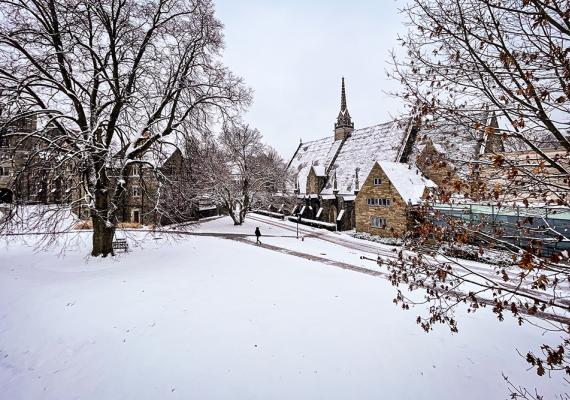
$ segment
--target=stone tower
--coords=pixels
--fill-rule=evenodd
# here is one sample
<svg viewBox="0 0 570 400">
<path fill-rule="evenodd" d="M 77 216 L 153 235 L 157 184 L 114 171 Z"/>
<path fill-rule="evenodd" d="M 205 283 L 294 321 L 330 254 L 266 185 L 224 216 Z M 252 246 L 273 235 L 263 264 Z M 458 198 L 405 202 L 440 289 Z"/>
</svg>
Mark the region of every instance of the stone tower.
<svg viewBox="0 0 570 400">
<path fill-rule="evenodd" d="M 345 86 L 344 77 L 342 79 L 341 102 L 341 109 L 338 115 L 337 120 L 335 124 L 335 141 L 339 140 L 343 140 L 349 136 L 354 130 L 354 124 L 351 119 L 347 106 Z"/>
</svg>

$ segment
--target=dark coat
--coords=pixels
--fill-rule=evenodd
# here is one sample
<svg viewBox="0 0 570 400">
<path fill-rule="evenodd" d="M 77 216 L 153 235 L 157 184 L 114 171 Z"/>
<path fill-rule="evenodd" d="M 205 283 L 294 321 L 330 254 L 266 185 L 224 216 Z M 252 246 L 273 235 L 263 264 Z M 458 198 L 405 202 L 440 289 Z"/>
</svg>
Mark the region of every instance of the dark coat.
<svg viewBox="0 0 570 400">
<path fill-rule="evenodd" d="M 258 227 L 257 229 L 256 227 L 255 234 L 257 237 L 261 236 L 261 233 Z"/>
</svg>

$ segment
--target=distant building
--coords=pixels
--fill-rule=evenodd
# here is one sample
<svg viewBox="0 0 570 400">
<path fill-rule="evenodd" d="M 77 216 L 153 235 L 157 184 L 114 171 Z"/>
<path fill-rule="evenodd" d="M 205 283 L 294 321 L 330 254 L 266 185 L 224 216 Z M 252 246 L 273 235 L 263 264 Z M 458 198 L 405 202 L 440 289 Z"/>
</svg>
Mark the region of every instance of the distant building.
<svg viewBox="0 0 570 400">
<path fill-rule="evenodd" d="M 409 161 L 417 166 L 423 173 L 437 184 L 441 192 L 453 196 L 459 196 L 470 202 L 492 201 L 525 202 L 536 205 L 551 204 L 563 204 L 568 201 L 568 176 L 550 165 L 547 158 L 561 165 L 566 171 L 570 170 L 570 159 L 568 151 L 557 142 L 538 137 L 532 140 L 542 154 L 531 148 L 523 142 L 504 133 L 500 127 L 495 114 L 483 111 L 475 114 L 463 122 L 448 122 L 442 121 L 422 126 L 417 135 Z"/>
<path fill-rule="evenodd" d="M 498 152 L 504 152 L 505 149 L 495 114 L 484 111 L 476 113 L 460 122 L 456 121 L 451 122 L 443 121 L 422 126 L 418 131 L 408 161 L 416 165 L 421 171 L 441 188 L 453 192 L 459 192 L 476 199 L 478 194 L 473 191 L 474 185 L 463 185 L 468 181 L 472 182 L 478 179 L 478 161 Z M 474 126 L 479 126 L 478 130 Z"/>
<path fill-rule="evenodd" d="M 68 203 L 71 199 L 71 188 L 74 184 L 73 177 L 70 173 L 70 165 L 53 165 L 39 149 L 40 140 L 31 136 L 37 129 L 37 123 L 35 115 L 20 118 L 4 125 L 0 132 L 0 203 L 20 202 L 31 203 Z M 47 130 L 46 134 L 53 140 L 57 140 L 57 130 Z"/>
<path fill-rule="evenodd" d="M 293 191 L 299 202 L 293 212 L 303 218 L 333 224 L 340 230 L 348 230 L 355 229 L 385 236 L 398 236 L 406 230 L 406 214 L 409 203 L 419 201 L 415 194 L 419 192 L 423 194 L 426 188 L 434 186 L 433 182 L 423 178 L 418 170 L 402 163 L 409 157 L 417 131 L 411 120 L 398 120 L 361 129 L 355 129 L 347 105 L 345 83 L 343 77 L 341 92 L 341 107 L 334 128 L 334 135 L 321 139 L 305 143 L 301 143 L 289 163 L 288 168 L 295 181 Z M 411 192 L 398 181 L 392 180 L 405 180 L 407 186 L 413 186 L 413 199 L 405 197 Z"/>
<path fill-rule="evenodd" d="M 37 204 L 63 204 L 71 206 L 75 213 L 82 219 L 90 219 L 90 211 L 86 204 L 85 191 L 81 183 L 78 161 L 72 158 L 62 158 L 52 153 L 48 154 L 43 150 L 39 140 L 31 136 L 37 129 L 36 117 L 25 117 L 6 125 L 0 132 L 0 203 Z M 175 223 L 218 214 L 218 208 L 206 198 L 195 193 L 191 199 L 186 191 L 192 183 L 194 171 L 189 164 L 190 155 L 185 155 L 178 149 L 171 145 L 161 147 L 157 145 L 148 151 L 142 158 L 129 161 L 126 179 L 123 183 L 125 190 L 116 205 L 118 221 L 146 225 Z M 119 178 L 119 169 L 123 162 L 120 156 L 107 165 L 107 172 L 112 182 L 117 183 Z M 54 129 L 43 130 L 43 135 L 49 135 L 52 140 L 57 140 L 58 130 Z"/>
</svg>

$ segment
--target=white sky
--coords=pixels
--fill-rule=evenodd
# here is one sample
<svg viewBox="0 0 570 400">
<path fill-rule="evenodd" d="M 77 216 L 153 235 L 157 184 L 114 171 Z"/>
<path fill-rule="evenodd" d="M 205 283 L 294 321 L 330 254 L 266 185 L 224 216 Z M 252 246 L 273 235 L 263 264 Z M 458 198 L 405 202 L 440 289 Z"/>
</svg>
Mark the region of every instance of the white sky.
<svg viewBox="0 0 570 400">
<path fill-rule="evenodd" d="M 263 0 L 216 0 L 216 14 L 225 25 L 226 47 L 223 60 L 234 72 L 243 77 L 248 85 L 254 89 L 254 103 L 244 120 L 261 131 L 266 142 L 275 147 L 287 161 L 296 149 L 300 138 L 305 142 L 333 134 L 333 126 L 340 107 L 341 76 L 346 78 L 348 108 L 357 129 L 387 121 L 401 109 L 398 101 L 382 92 L 398 86 L 386 77 L 390 50 L 397 47 L 397 33 L 405 31 L 397 8 L 403 7 L 402 1 L 390 0 L 287 0 L 283 1 Z"/>
</svg>

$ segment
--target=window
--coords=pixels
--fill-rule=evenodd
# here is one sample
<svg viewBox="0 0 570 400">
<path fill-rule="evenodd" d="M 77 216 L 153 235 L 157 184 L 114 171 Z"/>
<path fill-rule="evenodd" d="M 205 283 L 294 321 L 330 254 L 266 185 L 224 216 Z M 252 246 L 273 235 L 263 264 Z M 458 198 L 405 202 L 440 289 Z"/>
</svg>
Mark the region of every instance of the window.
<svg viewBox="0 0 570 400">
<path fill-rule="evenodd" d="M 371 223 L 372 227 L 379 228 L 386 228 L 387 225 L 386 220 L 385 218 L 377 217 L 371 217 Z"/>
<path fill-rule="evenodd" d="M 391 206 L 391 199 L 381 198 L 368 198 L 367 200 L 367 204 L 371 206 L 382 206 L 387 207 Z"/>
<path fill-rule="evenodd" d="M 139 186 L 133 186 L 131 189 L 132 196 L 135 197 L 140 197 L 141 195 L 141 191 Z"/>
<path fill-rule="evenodd" d="M 10 176 L 10 168 L 6 167 L 4 167 L 0 166 L 0 176 Z"/>
<path fill-rule="evenodd" d="M 381 185 L 382 181 L 382 179 L 378 177 L 375 177 L 374 180 L 374 185 L 377 186 Z"/>
<path fill-rule="evenodd" d="M 131 168 L 131 176 L 139 176 L 140 174 L 140 166 L 138 165 L 132 165 Z"/>
</svg>

